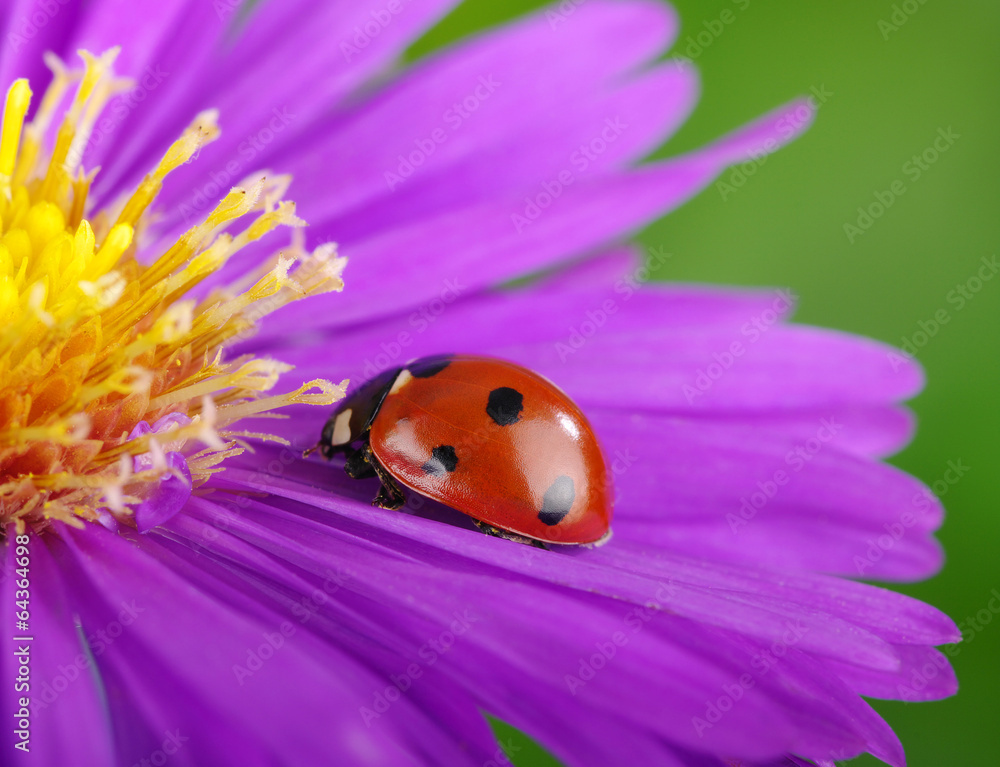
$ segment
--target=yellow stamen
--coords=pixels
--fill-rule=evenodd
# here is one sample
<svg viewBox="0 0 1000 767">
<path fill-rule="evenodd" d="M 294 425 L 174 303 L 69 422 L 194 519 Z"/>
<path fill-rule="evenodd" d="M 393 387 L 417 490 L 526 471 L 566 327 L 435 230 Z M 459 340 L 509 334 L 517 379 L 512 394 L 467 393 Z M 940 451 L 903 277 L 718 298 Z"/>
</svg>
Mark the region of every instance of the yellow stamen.
<svg viewBox="0 0 1000 767">
<path fill-rule="evenodd" d="M 32 94 L 30 87 L 26 79 L 18 79 L 10 88 L 7 94 L 4 113 L 2 133 L 0 137 L 0 184 L 3 184 L 3 192 L 5 196 L 9 194 L 11 177 L 13 173 L 25 116 L 29 107 Z"/>
<path fill-rule="evenodd" d="M 77 527 L 109 513 L 128 524 L 134 505 L 149 494 L 142 488 L 172 473 L 166 453 L 183 452 L 196 488 L 221 469 L 224 460 L 250 447 L 242 439 L 284 440 L 267 434 L 232 427 L 244 418 L 274 415 L 268 411 L 290 404 L 328 405 L 342 397 L 347 382 L 311 381 L 286 395 L 266 395 L 292 367 L 268 358 L 226 358 L 225 346 L 253 332 L 259 319 L 295 300 L 341 289 L 344 261 L 330 244 L 307 253 L 300 235 L 260 268 L 196 301 L 189 295 L 243 247 L 283 227 L 299 232 L 294 203 L 280 199 L 290 183 L 286 176 L 255 176 L 230 191 L 212 212 L 161 253 L 137 259 L 137 242 L 165 178 L 220 135 L 215 111 L 199 113 L 119 209 L 90 210 L 88 196 L 94 175 L 81 168 L 82 154 L 99 113 L 124 82 L 112 74 L 116 48 L 97 57 L 82 51 L 83 71 L 72 71 L 52 55 L 46 59 L 54 75 L 31 124 L 24 123 L 32 95 L 26 80 L 15 81 L 6 94 L 0 148 L 0 526 L 41 529 L 54 519 Z M 77 90 L 48 152 L 44 140 L 58 105 L 75 82 Z M 153 434 L 135 430 L 142 421 L 157 429 Z M 171 427 L 155 426 L 168 415 Z"/>
</svg>

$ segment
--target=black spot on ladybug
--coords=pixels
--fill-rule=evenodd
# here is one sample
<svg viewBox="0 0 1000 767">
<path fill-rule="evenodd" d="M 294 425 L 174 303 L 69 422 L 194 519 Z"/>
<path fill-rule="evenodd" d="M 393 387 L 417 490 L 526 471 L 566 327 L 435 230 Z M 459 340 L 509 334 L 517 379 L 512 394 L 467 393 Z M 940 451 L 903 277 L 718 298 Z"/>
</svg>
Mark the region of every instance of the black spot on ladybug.
<svg viewBox="0 0 1000 767">
<path fill-rule="evenodd" d="M 408 368 L 415 378 L 430 378 L 439 373 L 450 365 L 452 361 L 452 357 L 448 355 L 441 355 L 422 359 Z"/>
<path fill-rule="evenodd" d="M 563 475 L 556 479 L 546 492 L 543 498 L 543 505 L 538 517 L 543 524 L 553 526 L 559 523 L 571 510 L 575 497 L 574 481 L 569 476 Z"/>
<path fill-rule="evenodd" d="M 514 389 L 507 387 L 501 387 L 490 392 L 486 409 L 487 413 L 494 422 L 501 426 L 505 426 L 513 424 L 520 420 L 520 415 L 523 409 L 523 395 Z"/>
<path fill-rule="evenodd" d="M 458 461 L 454 447 L 447 445 L 435 447 L 432 451 L 432 459 L 423 464 L 422 469 L 426 474 L 435 475 L 441 475 L 455 471 Z"/>
</svg>

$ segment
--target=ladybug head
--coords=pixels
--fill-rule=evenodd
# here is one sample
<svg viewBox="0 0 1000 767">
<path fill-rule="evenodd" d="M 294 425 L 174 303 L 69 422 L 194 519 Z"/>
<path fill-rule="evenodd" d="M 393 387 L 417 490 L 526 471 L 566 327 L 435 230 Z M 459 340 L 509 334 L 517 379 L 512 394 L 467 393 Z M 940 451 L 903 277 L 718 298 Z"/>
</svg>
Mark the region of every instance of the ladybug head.
<svg viewBox="0 0 1000 767">
<path fill-rule="evenodd" d="M 347 452 L 352 444 L 367 438 L 367 434 L 389 390 L 402 369 L 396 368 L 384 372 L 367 381 L 341 402 L 324 425 L 319 442 L 313 450 L 319 449 L 320 453 L 328 459 L 341 452 Z"/>
</svg>

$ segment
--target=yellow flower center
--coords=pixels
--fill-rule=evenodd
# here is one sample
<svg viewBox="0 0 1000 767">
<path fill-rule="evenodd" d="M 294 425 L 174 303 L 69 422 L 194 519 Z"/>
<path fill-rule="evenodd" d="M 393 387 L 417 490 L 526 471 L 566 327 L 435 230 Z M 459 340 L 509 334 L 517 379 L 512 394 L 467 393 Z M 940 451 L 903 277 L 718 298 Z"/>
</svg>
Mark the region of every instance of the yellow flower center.
<svg viewBox="0 0 1000 767">
<path fill-rule="evenodd" d="M 243 438 L 269 436 L 233 430 L 237 421 L 292 403 L 328 405 L 342 397 L 346 382 L 311 381 L 289 394 L 264 396 L 291 367 L 267 358 L 225 358 L 224 346 L 251 334 L 258 319 L 297 299 L 341 289 L 344 261 L 330 244 L 306 253 L 301 237 L 237 284 L 214 289 L 198 300 L 190 293 L 242 248 L 280 226 L 302 227 L 292 202 L 279 201 L 290 179 L 258 177 L 233 189 L 204 220 L 159 254 L 137 259 L 137 239 L 165 177 L 219 135 L 215 112 L 200 113 L 128 198 L 100 210 L 89 210 L 88 194 L 93 177 L 80 167 L 80 157 L 102 108 L 127 82 L 113 76 L 115 49 L 97 57 L 83 52 L 84 69 L 71 71 L 53 56 L 47 60 L 55 75 L 31 123 L 24 124 L 32 93 L 26 80 L 15 81 L 7 93 L 0 144 L 0 530 L 42 529 L 53 519 L 77 525 L 111 516 L 132 525 L 135 507 L 154 492 L 166 475 L 179 473 L 165 458 L 165 451 L 183 453 L 195 489 L 206 481 L 224 459 L 246 450 Z M 54 112 L 67 97 L 71 101 L 49 152 L 43 146 Z M 161 429 L 135 428 L 165 419 Z"/>
</svg>

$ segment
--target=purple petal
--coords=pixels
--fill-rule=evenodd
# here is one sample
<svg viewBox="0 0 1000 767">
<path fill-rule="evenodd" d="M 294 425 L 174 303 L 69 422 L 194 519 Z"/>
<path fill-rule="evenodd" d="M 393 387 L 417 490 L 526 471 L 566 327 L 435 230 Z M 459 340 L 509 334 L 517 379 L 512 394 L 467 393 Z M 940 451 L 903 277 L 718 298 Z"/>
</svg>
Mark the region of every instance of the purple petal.
<svg viewBox="0 0 1000 767">
<path fill-rule="evenodd" d="M 87 632 L 78 628 L 79 616 L 57 562 L 44 541 L 35 534 L 29 536 L 28 555 L 20 555 L 12 526 L 7 532 L 4 562 L 3 605 L 5 629 L 0 641 L 3 652 L 4 685 L 8 689 L 0 702 L 0 711 L 8 723 L 21 722 L 20 697 L 29 698 L 29 752 L 23 753 L 12 750 L 19 739 L 8 731 L 4 748 L 11 751 L 10 761 L 32 765 L 74 764 L 82 753 L 98 764 L 114 764 L 114 747 L 110 721 L 104 705 L 105 692 L 95 671 L 94 646 L 86 642 Z M 10 622 L 22 609 L 15 603 L 27 600 L 28 630 L 19 630 Z M 26 658 L 25 687 L 16 686 L 22 669 L 14 663 L 18 657 Z M 29 656 L 15 656 L 14 652 L 27 648 Z M 27 580 L 27 588 L 19 581 Z"/>
<path fill-rule="evenodd" d="M 395 60 L 409 43 L 453 6 L 455 0 L 412 0 L 393 15 L 383 0 L 317 4 L 310 0 L 268 1 L 257 6 L 230 49 L 225 48 L 220 40 L 233 16 L 220 19 L 214 3 L 196 3 L 203 13 L 210 11 L 212 18 L 191 26 L 204 32 L 189 46 L 173 46 L 173 50 L 194 59 L 169 71 L 174 72 L 121 127 L 122 142 L 114 142 L 115 162 L 98 180 L 98 194 L 108 198 L 147 171 L 151 156 L 157 158 L 199 111 L 209 108 L 219 108 L 224 131 L 220 139 L 201 153 L 199 162 L 175 171 L 161 201 L 164 206 L 193 205 L 191 189 L 211 199 L 186 215 L 200 218 L 243 177 L 268 166 L 268 154 L 285 142 L 290 142 L 349 93 Z M 356 29 L 375 23 L 380 29 L 357 56 L 342 47 L 352 45 Z"/>
<path fill-rule="evenodd" d="M 593 410 L 590 414 L 616 475 L 616 505 L 633 511 L 631 517 L 617 516 L 619 532 L 637 541 L 646 541 L 674 551 L 774 567 L 815 570 L 868 578 L 911 579 L 929 576 L 941 566 L 941 551 L 929 534 L 940 526 L 943 513 L 940 503 L 927 487 L 896 468 L 844 452 L 839 444 L 844 424 L 824 415 L 815 420 L 808 435 L 767 434 L 751 422 L 656 417 L 648 414 L 627 416 L 615 411 Z"/>
<path fill-rule="evenodd" d="M 694 71 L 671 62 L 639 75 L 625 74 L 645 58 L 655 58 L 673 21 L 665 6 L 630 3 L 594 3 L 580 8 L 571 25 L 554 34 L 548 19 L 539 14 L 444 52 L 339 119 L 335 130 L 318 128 L 304 146 L 287 148 L 270 162 L 294 173 L 304 217 L 338 232 L 338 240 L 353 241 L 372 236 L 386 219 L 403 225 L 464 204 L 555 183 L 561 172 L 577 181 L 638 160 L 657 146 L 686 119 L 698 94 Z M 351 178 L 351 184 L 330 186 L 330 178 Z M 508 51 L 517 49 L 532 55 L 511 57 Z M 615 38 L 629 39 L 628 45 L 614 46 Z M 407 167 L 412 153 L 416 167 Z"/>
<path fill-rule="evenodd" d="M 41 95 L 41 88 L 52 78 L 43 60 L 44 53 L 51 50 L 61 50 L 64 41 L 69 38 L 80 14 L 80 5 L 76 1 L 65 5 L 41 0 L 14 0 L 3 4 L 0 10 L 0 29 L 4 43 L 0 52 L 0 77 L 4 90 L 17 78 L 24 77 L 29 79 L 35 94 L 33 107 L 37 108 Z"/>
<path fill-rule="evenodd" d="M 135 518 L 139 532 L 144 533 L 155 527 L 164 523 L 180 511 L 191 495 L 192 479 L 185 456 L 177 452 L 170 452 L 165 455 L 169 473 L 165 473 L 153 486 L 153 491 L 140 503 L 134 507 Z M 140 456 L 134 459 L 137 471 L 148 467 L 138 465 L 144 459 Z"/>
<path fill-rule="evenodd" d="M 72 39 L 60 55 L 71 56 L 81 49 L 97 54 L 119 45 L 121 50 L 115 63 L 116 71 L 141 80 L 147 69 L 160 68 L 170 75 L 183 67 L 183 56 L 197 56 L 199 49 L 209 46 L 221 36 L 225 28 L 212 5 L 194 0 L 168 0 L 151 4 L 137 4 L 128 0 L 93 0 L 86 2 L 75 1 L 71 4 L 81 7 L 83 12 L 78 22 L 74 25 Z M 184 46 L 176 45 L 177 36 L 184 34 Z M 236 11 L 242 0 L 229 3 Z"/>
<path fill-rule="evenodd" d="M 676 329 L 668 326 L 621 334 L 610 332 L 594 336 L 578 354 L 561 354 L 557 344 L 520 345 L 518 358 L 553 379 L 563 381 L 567 391 L 594 390 L 616 391 L 626 401 L 667 409 L 720 413 L 742 410 L 813 408 L 824 405 L 861 404 L 898 401 L 914 395 L 923 386 L 923 377 L 914 365 L 904 370 L 893 367 L 891 347 L 858 337 L 822 329 L 774 324 L 758 334 L 754 321 L 761 315 L 748 315 L 740 325 Z M 512 347 L 500 347 L 501 354 Z"/>
<path fill-rule="evenodd" d="M 780 636 L 790 614 L 803 617 L 802 604 L 812 605 L 828 616 L 815 615 L 816 629 L 804 644 L 829 655 L 845 652 L 852 662 L 868 662 L 877 667 L 895 667 L 897 660 L 888 646 L 876 636 L 895 643 L 938 644 L 956 640 L 956 629 L 949 619 L 927 605 L 891 592 L 837 579 L 805 574 L 776 573 L 717 562 L 698 566 L 686 557 L 665 554 L 660 547 L 616 542 L 580 557 L 569 551 L 555 557 L 537 556 L 531 548 L 498 545 L 480 534 L 409 515 L 371 509 L 365 502 L 372 492 L 369 484 L 349 481 L 337 467 L 291 461 L 278 476 L 259 470 L 251 472 L 233 466 L 218 482 L 251 491 L 264 491 L 333 511 L 342 516 L 449 551 L 461 550 L 464 556 L 560 583 L 566 582 L 644 604 L 663 582 L 689 583 L 693 590 L 671 598 L 671 608 L 712 624 L 772 639 Z M 846 634 L 842 628 L 830 631 L 822 626 L 833 615 L 860 628 Z M 738 606 L 726 599 L 717 589 L 724 582 L 740 593 Z M 619 508 L 615 525 L 630 513 L 628 507 Z M 353 496 L 358 502 L 344 500 Z"/>
<path fill-rule="evenodd" d="M 909 702 L 937 700 L 954 695 L 958 688 L 957 679 L 947 657 L 933 648 L 901 646 L 896 648 L 901 661 L 900 668 L 890 671 L 865 668 L 833 662 L 831 668 L 861 694 L 868 697 L 898 700 Z"/>
<path fill-rule="evenodd" d="M 338 239 L 353 260 L 344 278 L 350 289 L 336 298 L 337 311 L 317 314 L 315 301 L 307 300 L 288 308 L 264 324 L 268 334 L 286 334 L 301 326 L 307 314 L 312 327 L 360 321 L 401 311 L 401 305 L 415 308 L 439 296 L 448 279 L 473 291 L 530 272 L 554 266 L 572 256 L 630 234 L 645 223 L 670 210 L 698 192 L 726 166 L 721 160 L 732 161 L 751 143 L 777 147 L 786 140 L 776 132 L 761 138 L 776 122 L 771 115 L 760 124 L 756 123 L 704 150 L 679 159 L 646 166 L 634 172 L 607 177 L 583 179 L 569 186 L 549 208 L 534 213 L 522 194 L 499 195 L 493 199 L 455 207 L 400 226 L 356 242 L 342 237 L 336 228 L 326 231 L 324 222 L 312 222 L 315 236 Z M 372 217 L 384 222 L 386 211 L 379 209 Z"/>
<path fill-rule="evenodd" d="M 380 545 L 373 551 L 346 552 L 332 559 L 314 558 L 302 568 L 298 557 L 278 556 L 273 552 L 297 548 L 291 540 L 277 546 L 270 540 L 260 547 L 244 541 L 246 525 L 209 502 L 196 501 L 191 514 L 176 519 L 170 526 L 170 535 L 202 558 L 208 548 L 227 570 L 254 575 L 255 584 L 264 576 L 284 593 L 299 594 L 289 600 L 294 614 L 304 615 L 303 605 L 308 606 L 309 626 L 327 633 L 335 643 L 346 641 L 388 680 L 404 680 L 394 684 L 407 687 L 406 696 L 456 734 L 468 742 L 470 735 L 482 731 L 484 722 L 477 712 L 482 704 L 462 688 L 470 687 L 475 694 L 476 684 L 470 684 L 477 675 L 466 673 L 440 673 L 442 656 L 452 652 L 452 646 L 441 652 L 429 642 L 447 633 L 470 607 L 449 612 L 440 626 L 428 625 L 425 618 L 408 614 L 421 611 L 416 600 L 410 609 L 401 613 L 380 612 L 385 599 L 378 596 L 373 604 L 369 599 L 379 592 L 379 578 L 370 577 L 366 562 L 377 563 L 384 554 Z M 609 722 L 584 710 L 578 713 L 596 726 L 577 738 L 569 750 L 572 764 L 598 764 L 596 754 L 610 759 L 624 737 L 631 741 L 632 752 L 651 758 L 663 754 L 663 746 L 625 722 Z M 374 710 L 378 695 L 385 687 L 375 687 L 358 702 Z M 392 728 L 397 712 L 392 709 L 377 718 L 378 725 Z M 522 718 L 524 707 L 518 702 L 512 710 L 505 702 L 503 712 L 493 707 L 487 709 L 502 716 L 509 710 Z M 528 723 L 528 730 L 551 741 L 549 727 L 538 732 L 538 718 Z M 539 695 L 535 707 L 550 704 L 553 711 L 559 709 L 559 700 Z M 469 617 L 471 627 L 481 628 L 480 611 Z M 497 747 L 486 737 L 482 752 L 489 754 Z M 465 642 L 467 627 L 458 624 L 458 641 Z M 363 603 L 355 606 L 348 592 L 360 594 Z M 333 593 L 334 600 L 318 600 L 316 594 Z"/>
<path fill-rule="evenodd" d="M 318 641 L 309 628 L 294 621 L 291 613 L 266 606 L 256 589 L 233 587 L 222 571 L 211 575 L 177 558 L 148 538 L 114 536 L 92 526 L 82 531 L 62 529 L 59 534 L 66 543 L 64 566 L 77 572 L 72 587 L 85 632 L 101 627 L 124 605 L 136 616 L 98 661 L 98 668 L 106 678 L 113 717 L 119 722 L 146 723 L 117 733 L 123 762 L 137 761 L 158 746 L 159 733 L 178 731 L 191 741 L 183 758 L 226 764 L 228 749 L 237 755 L 280 754 L 282 763 L 323 763 L 331 759 L 350 764 L 418 764 L 421 741 L 438 750 L 442 763 L 470 763 L 451 738 L 441 736 L 431 721 L 405 699 L 395 703 L 392 730 L 366 728 L 357 706 L 369 690 L 383 689 L 385 683 L 331 643 Z M 198 700 L 197 708 L 180 704 Z M 254 740 L 246 740 L 245 732 L 254 732 Z M 144 710 L 128 711 L 138 704 Z"/>
<path fill-rule="evenodd" d="M 457 681 L 476 679 L 476 690 L 488 708 L 518 724 L 523 718 L 505 702 L 515 698 L 522 713 L 538 706 L 550 729 L 580 728 L 577 711 L 568 723 L 556 702 L 566 698 L 566 675 L 577 670 L 577 658 L 589 658 L 596 644 L 628 626 L 626 608 L 582 592 L 572 600 L 552 589 L 533 597 L 528 585 L 470 567 L 442 552 L 435 555 L 436 568 L 411 559 L 422 558 L 423 543 L 383 536 L 375 542 L 354 524 L 318 536 L 316 526 L 274 509 L 269 511 L 252 501 L 236 516 L 225 514 L 226 529 L 317 576 L 336 562 L 350 562 L 355 575 L 344 591 L 364 593 L 364 615 L 377 625 L 393 618 L 393 637 L 409 639 L 415 646 L 455 619 L 456 611 L 471 610 L 473 625 L 437 662 Z M 656 694 L 658 703 L 629 710 L 631 719 L 691 747 L 704 747 L 761 756 L 791 747 L 829 748 L 846 742 L 865 747 L 842 713 L 862 704 L 832 678 L 821 682 L 830 693 L 829 702 L 815 696 L 807 707 L 796 708 L 777 674 L 762 677 L 708 743 L 699 737 L 690 720 L 693 712 L 703 712 L 706 698 L 750 668 L 750 656 L 716 636 L 710 640 L 695 624 L 663 614 L 645 630 L 635 631 L 613 665 L 577 691 L 577 699 L 612 716 L 628 708 L 625 703 Z M 350 592 L 339 601 L 342 613 L 334 625 L 357 619 L 342 610 L 351 604 Z M 755 724 L 763 715 L 772 724 L 764 735 Z M 531 694 L 514 686 L 532 679 Z M 484 664 L 491 669 L 490 677 L 475 674 Z M 406 556 L 390 554 L 399 545 Z"/>
</svg>

